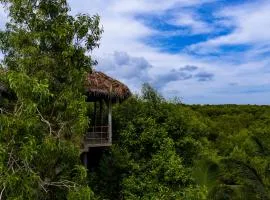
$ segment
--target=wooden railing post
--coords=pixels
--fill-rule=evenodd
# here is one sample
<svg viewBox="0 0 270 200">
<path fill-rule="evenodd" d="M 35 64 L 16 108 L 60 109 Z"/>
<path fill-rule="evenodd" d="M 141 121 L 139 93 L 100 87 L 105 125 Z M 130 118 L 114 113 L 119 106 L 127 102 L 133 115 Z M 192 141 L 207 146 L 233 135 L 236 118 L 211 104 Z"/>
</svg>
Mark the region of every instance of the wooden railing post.
<svg viewBox="0 0 270 200">
<path fill-rule="evenodd" d="M 109 110 L 108 115 L 108 124 L 109 128 L 108 126 L 109 143 L 110 145 L 112 142 L 112 105 L 111 100 L 109 100 L 108 105 L 108 112 Z"/>
</svg>

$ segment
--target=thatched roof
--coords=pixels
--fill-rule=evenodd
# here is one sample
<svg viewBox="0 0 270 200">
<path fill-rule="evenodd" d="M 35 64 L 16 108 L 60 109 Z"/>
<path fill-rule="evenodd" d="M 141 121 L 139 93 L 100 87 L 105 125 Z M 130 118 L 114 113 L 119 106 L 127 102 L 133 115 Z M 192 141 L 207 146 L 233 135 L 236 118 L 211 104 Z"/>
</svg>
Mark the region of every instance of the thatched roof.
<svg viewBox="0 0 270 200">
<path fill-rule="evenodd" d="M 90 100 L 103 99 L 107 100 L 111 99 L 113 103 L 114 102 L 120 102 L 126 99 L 131 96 L 131 93 L 128 87 L 119 81 L 110 77 L 105 74 L 101 72 L 95 71 L 92 72 L 92 73 L 88 75 L 87 80 L 86 91 L 87 89 L 88 96 Z"/>
<path fill-rule="evenodd" d="M 110 100 L 115 103 L 116 102 L 121 102 L 131 96 L 131 93 L 128 87 L 119 81 L 112 78 L 101 72 L 95 71 L 94 71 L 90 74 L 88 74 L 86 84 L 86 90 L 89 102 L 90 101 L 94 101 L 102 99 L 107 100 L 111 99 Z M 4 84 L 0 82 L 0 97 L 6 97 L 11 95 L 10 91 L 5 86 Z"/>
</svg>

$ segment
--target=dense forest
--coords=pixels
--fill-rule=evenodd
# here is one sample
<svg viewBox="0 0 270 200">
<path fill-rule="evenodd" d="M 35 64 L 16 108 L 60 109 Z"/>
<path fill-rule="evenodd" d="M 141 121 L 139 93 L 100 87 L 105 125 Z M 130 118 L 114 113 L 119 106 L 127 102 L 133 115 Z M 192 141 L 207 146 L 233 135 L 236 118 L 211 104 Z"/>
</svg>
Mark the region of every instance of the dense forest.
<svg viewBox="0 0 270 200">
<path fill-rule="evenodd" d="M 89 182 L 96 195 L 103 199 L 223 199 L 269 199 L 270 191 L 270 140 L 269 136 L 270 128 L 270 106 L 240 105 L 185 105 L 178 101 L 167 101 L 147 84 L 142 88 L 142 96 L 132 98 L 114 108 L 114 143 L 113 147 L 105 151 L 97 169 L 89 173 Z"/>
<path fill-rule="evenodd" d="M 121 104 L 116 104 L 113 109 L 113 146 L 100 149 L 101 155 L 92 167 L 85 169 L 80 158 L 80 149 L 81 141 L 91 122 L 88 117 L 93 105 L 85 101 L 85 74 L 90 73 L 96 62 L 88 55 L 98 46 L 103 30 L 99 23 L 99 16 L 81 14 L 72 17 L 66 0 L 0 0 L 10 17 L 5 29 L 0 31 L 0 48 L 4 56 L 0 68 L 0 200 L 51 199 L 87 200 L 92 199 L 162 200 L 247 199 L 270 199 L 270 106 L 240 105 L 187 105 L 178 100 L 167 100 L 148 84 L 144 84 L 140 95 L 134 95 Z"/>
</svg>

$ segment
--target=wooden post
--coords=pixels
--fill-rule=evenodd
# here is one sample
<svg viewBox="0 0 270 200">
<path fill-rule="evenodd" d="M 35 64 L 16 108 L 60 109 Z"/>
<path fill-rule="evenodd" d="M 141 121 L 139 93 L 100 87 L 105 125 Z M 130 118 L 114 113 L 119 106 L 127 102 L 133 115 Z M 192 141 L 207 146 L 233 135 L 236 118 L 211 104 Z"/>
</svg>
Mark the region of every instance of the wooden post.
<svg viewBox="0 0 270 200">
<path fill-rule="evenodd" d="M 109 140 L 109 144 L 113 143 L 112 142 L 112 105 L 111 100 L 109 100 L 108 105 L 108 124 L 109 128 L 108 126 Z"/>
<path fill-rule="evenodd" d="M 87 167 L 88 169 L 88 163 L 87 152 L 84 152 L 83 155 L 83 163 L 86 169 Z"/>
<path fill-rule="evenodd" d="M 100 126 L 101 126 L 105 125 L 103 123 L 103 102 L 101 99 L 99 102 L 100 106 L 100 110 L 99 113 L 100 111 L 99 116 L 100 114 L 99 118 L 100 116 Z M 102 130 L 101 131 L 102 133 Z"/>
<path fill-rule="evenodd" d="M 97 119 L 96 114 L 96 100 L 94 103 L 94 121 L 93 132 L 97 131 L 95 130 L 96 126 L 96 117 Z"/>
</svg>

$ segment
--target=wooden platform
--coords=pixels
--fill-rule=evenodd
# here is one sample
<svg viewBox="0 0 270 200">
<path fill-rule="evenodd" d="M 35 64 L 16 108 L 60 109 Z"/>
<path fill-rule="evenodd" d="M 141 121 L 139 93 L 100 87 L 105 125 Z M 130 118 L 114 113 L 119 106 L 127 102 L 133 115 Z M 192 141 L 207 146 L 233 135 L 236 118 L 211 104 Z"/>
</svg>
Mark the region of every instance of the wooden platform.
<svg viewBox="0 0 270 200">
<path fill-rule="evenodd" d="M 112 144 L 110 134 L 110 130 L 109 126 L 96 126 L 91 128 L 90 132 L 87 132 L 84 138 L 82 150 L 82 152 L 88 152 L 90 147 L 102 147 L 111 146 Z"/>
</svg>

